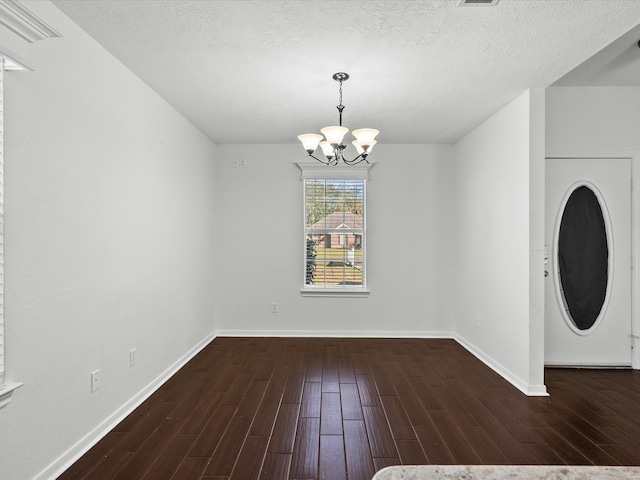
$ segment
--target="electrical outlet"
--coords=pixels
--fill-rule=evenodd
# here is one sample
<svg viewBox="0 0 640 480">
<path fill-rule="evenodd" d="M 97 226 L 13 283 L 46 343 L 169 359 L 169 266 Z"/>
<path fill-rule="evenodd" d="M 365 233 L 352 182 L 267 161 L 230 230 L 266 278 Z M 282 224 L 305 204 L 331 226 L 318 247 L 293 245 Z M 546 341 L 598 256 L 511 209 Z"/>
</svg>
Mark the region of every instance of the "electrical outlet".
<svg viewBox="0 0 640 480">
<path fill-rule="evenodd" d="M 232 162 L 233 168 L 244 168 L 245 166 L 245 160 L 243 159 L 238 158 L 234 158 Z"/>
<path fill-rule="evenodd" d="M 132 367 L 136 365 L 136 348 L 132 348 L 129 352 L 130 356 L 130 367 Z"/>
<path fill-rule="evenodd" d="M 101 385 L 101 377 L 100 370 L 98 369 L 92 372 L 91 373 L 91 391 L 92 393 L 99 389 Z"/>
<path fill-rule="evenodd" d="M 278 313 L 278 304 L 277 302 L 273 302 L 272 304 L 272 308 L 271 309 L 272 313 Z"/>
</svg>

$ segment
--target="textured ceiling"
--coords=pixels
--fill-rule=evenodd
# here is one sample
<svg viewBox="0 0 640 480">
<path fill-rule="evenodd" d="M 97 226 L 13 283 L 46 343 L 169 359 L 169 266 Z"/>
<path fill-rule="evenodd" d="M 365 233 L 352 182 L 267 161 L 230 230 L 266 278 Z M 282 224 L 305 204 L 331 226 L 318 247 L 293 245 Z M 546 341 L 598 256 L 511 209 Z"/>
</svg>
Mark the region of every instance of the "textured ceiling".
<svg viewBox="0 0 640 480">
<path fill-rule="evenodd" d="M 635 86 L 640 85 L 640 50 L 638 42 L 640 41 L 640 26 L 637 26 L 568 73 L 554 84 L 566 86 Z"/>
<path fill-rule="evenodd" d="M 453 143 L 528 88 L 548 86 L 640 23 L 640 0 L 502 0 L 494 7 L 457 7 L 457 0 L 367 1 L 288 0 L 180 1 L 56 0 L 52 2 L 217 143 L 294 143 L 298 133 L 317 132 L 320 127 L 337 123 L 338 84 L 331 79 L 334 72 L 345 71 L 352 76 L 344 85 L 344 124 L 351 129 L 366 127 L 379 128 L 379 143 Z"/>
</svg>

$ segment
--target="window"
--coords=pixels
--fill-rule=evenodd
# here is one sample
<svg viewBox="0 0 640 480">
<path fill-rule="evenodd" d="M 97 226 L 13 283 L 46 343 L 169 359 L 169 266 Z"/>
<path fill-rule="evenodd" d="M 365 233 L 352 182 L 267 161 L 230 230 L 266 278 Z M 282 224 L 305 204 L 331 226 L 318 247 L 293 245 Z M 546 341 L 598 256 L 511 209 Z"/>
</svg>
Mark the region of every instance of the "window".
<svg viewBox="0 0 640 480">
<path fill-rule="evenodd" d="M 23 384 L 13 382 L 9 383 L 5 381 L 5 363 L 4 306 L 4 229 L 3 225 L 4 221 L 4 161 L 4 140 L 3 136 L 4 124 L 3 104 L 4 92 L 4 78 L 5 64 L 6 60 L 0 55 L 0 408 L 4 407 L 10 402 L 13 391 Z"/>
<path fill-rule="evenodd" d="M 364 168 L 356 168 L 352 166 L 332 167 L 309 165 L 312 171 L 307 171 L 300 161 L 303 172 L 304 206 L 304 284 L 302 290 L 303 295 L 347 295 L 358 296 L 367 294 L 366 273 L 366 187 L 368 165 Z"/>
<path fill-rule="evenodd" d="M 5 337 L 4 332 L 5 328 L 4 315 L 4 213 L 4 137 L 3 133 L 4 129 L 4 110 L 3 106 L 4 92 L 4 75 L 6 59 L 0 54 L 0 408 L 6 406 L 10 401 L 14 390 L 22 385 L 21 383 L 9 382 L 5 382 Z"/>
<path fill-rule="evenodd" d="M 4 183 L 3 178 L 4 151 L 3 132 L 4 127 L 3 104 L 4 58 L 0 57 L 0 260 L 0 351 L 0 388 L 4 387 L 5 381 L 4 342 L 4 306 L 3 302 L 4 294 L 4 237 L 3 227 L 4 219 L 4 194 L 3 187 Z"/>
<path fill-rule="evenodd" d="M 0 164 L 0 409 L 10 402 L 13 391 L 23 383 L 13 382 L 7 382 L 5 378 L 5 360 L 4 351 L 5 347 L 4 324 L 4 249 L 3 226 L 4 213 L 3 166 L 4 159 L 3 126 L 3 105 L 4 93 L 3 88 L 4 72 L 10 70 L 33 70 L 27 59 L 30 45 L 37 41 L 49 38 L 62 36 L 18 2 L 0 2 Z"/>
</svg>

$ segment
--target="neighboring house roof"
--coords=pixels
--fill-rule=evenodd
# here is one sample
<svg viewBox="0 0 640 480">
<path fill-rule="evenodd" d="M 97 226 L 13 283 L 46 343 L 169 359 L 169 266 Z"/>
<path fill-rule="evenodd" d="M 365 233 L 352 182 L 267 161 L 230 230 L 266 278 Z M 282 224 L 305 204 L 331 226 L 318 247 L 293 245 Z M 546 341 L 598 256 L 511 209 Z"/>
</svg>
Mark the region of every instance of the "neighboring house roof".
<svg viewBox="0 0 640 480">
<path fill-rule="evenodd" d="M 317 223 L 313 224 L 310 228 L 327 229 L 359 229 L 363 228 L 363 216 L 348 212 L 333 212 L 325 217 Z"/>
</svg>

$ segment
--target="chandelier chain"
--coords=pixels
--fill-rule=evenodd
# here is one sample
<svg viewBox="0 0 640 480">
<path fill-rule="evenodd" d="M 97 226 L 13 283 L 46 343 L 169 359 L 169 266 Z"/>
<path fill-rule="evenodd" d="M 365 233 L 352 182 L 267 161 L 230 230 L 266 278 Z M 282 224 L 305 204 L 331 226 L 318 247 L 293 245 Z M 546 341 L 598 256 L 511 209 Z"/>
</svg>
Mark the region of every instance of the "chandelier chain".
<svg viewBox="0 0 640 480">
<path fill-rule="evenodd" d="M 342 100 L 343 96 L 342 91 L 342 87 L 343 79 L 339 77 L 338 83 L 339 81 L 339 104 L 337 107 L 339 114 L 339 125 L 342 126 L 342 113 L 345 107 L 342 104 Z"/>
</svg>

